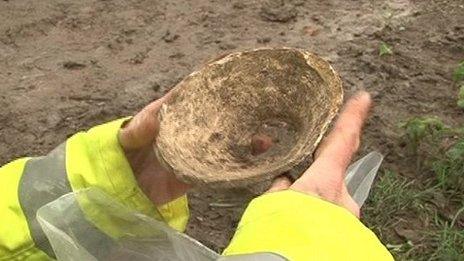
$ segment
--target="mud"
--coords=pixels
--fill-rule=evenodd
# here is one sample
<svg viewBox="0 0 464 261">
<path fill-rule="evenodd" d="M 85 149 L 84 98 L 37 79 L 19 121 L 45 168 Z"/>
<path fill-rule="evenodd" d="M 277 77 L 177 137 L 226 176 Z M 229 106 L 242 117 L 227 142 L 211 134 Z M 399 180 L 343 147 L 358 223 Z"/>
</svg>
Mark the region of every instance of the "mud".
<svg viewBox="0 0 464 261">
<path fill-rule="evenodd" d="M 464 3 L 458 0 L 411 1 L 405 0 L 372 1 L 368 0 L 352 1 L 254 1 L 174 0 L 170 1 L 124 0 L 105 1 L 89 0 L 76 1 L 54 0 L 10 0 L 0 2 L 0 160 L 2 164 L 25 155 L 40 155 L 52 149 L 74 133 L 105 121 L 132 114 L 154 99 L 161 96 L 187 74 L 222 53 L 265 46 L 287 46 L 307 49 L 327 58 L 341 75 L 348 96 L 361 88 L 372 93 L 376 104 L 363 137 L 362 153 L 377 149 L 387 156 L 383 166 L 405 175 L 413 175 L 414 171 L 398 141 L 398 123 L 413 115 L 438 115 L 450 124 L 464 123 L 463 112 L 456 107 L 457 86 L 452 82 L 452 73 L 457 64 L 464 59 Z M 244 189 L 218 194 L 196 191 L 191 193 L 192 218 L 187 232 L 218 252 L 225 247 L 235 228 L 248 199 L 257 193 L 255 189 Z M 393 55 L 378 56 L 381 41 L 392 45 Z"/>
</svg>

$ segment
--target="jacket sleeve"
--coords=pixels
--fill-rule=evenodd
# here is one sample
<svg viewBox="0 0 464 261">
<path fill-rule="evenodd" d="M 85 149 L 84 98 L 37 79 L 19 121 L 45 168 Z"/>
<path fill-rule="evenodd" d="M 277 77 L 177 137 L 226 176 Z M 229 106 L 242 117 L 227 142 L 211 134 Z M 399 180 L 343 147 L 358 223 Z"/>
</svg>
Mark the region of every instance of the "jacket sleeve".
<svg viewBox="0 0 464 261">
<path fill-rule="evenodd" d="M 126 119 L 122 119 L 95 127 L 86 132 L 77 133 L 44 157 L 19 159 L 0 168 L 0 183 L 2 187 L 0 194 L 0 210 L 1 214 L 0 231 L 0 260 L 46 260 L 55 257 L 48 241 L 36 219 L 36 212 L 42 206 L 70 192 L 91 187 L 96 187 L 117 200 L 125 206 L 133 210 L 166 222 L 172 227 L 180 231 L 185 229 L 189 214 L 186 196 L 181 197 L 162 206 L 155 207 L 140 189 L 118 140 L 119 129 Z"/>
<path fill-rule="evenodd" d="M 236 232 L 230 244 L 222 255 L 229 256 L 265 252 L 277 254 L 289 260 L 393 260 L 391 255 L 378 239 L 375 234 L 363 225 L 358 219 L 345 209 L 315 197 L 310 196 L 294 191 L 289 190 L 285 191 L 266 194 L 252 201 L 245 212 L 239 224 Z"/>
</svg>

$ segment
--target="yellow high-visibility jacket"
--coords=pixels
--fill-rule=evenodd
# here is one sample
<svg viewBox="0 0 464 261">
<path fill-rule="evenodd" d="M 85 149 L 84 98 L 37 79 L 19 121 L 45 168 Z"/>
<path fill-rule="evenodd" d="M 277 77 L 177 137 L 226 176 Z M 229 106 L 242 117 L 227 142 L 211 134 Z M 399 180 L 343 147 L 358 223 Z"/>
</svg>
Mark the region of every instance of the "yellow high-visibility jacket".
<svg viewBox="0 0 464 261">
<path fill-rule="evenodd" d="M 97 187 L 130 209 L 166 222 L 170 226 L 180 231 L 185 229 L 189 214 L 186 195 L 159 207 L 155 207 L 140 189 L 117 138 L 117 134 L 125 119 L 121 119 L 93 128 L 86 132 L 77 133 L 45 157 L 19 159 L 0 168 L 0 260 L 49 260 L 55 257 L 53 251 L 36 218 L 37 209 L 69 192 L 91 187 Z M 222 254 L 228 256 L 256 253 L 271 253 L 289 260 L 393 260 L 391 255 L 372 232 L 347 210 L 317 198 L 292 191 L 284 191 L 264 195 L 253 200 L 249 205 L 228 248 Z"/>
</svg>

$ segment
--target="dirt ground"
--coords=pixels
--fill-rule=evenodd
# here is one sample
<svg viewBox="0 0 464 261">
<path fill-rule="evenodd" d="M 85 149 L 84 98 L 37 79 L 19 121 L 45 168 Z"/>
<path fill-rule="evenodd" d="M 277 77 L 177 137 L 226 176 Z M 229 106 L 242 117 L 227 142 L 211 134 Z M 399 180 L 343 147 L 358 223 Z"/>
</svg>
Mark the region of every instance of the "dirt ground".
<svg viewBox="0 0 464 261">
<path fill-rule="evenodd" d="M 44 154 L 76 132 L 115 118 L 133 114 L 154 99 L 161 96 L 187 74 L 207 61 L 223 53 L 263 46 L 288 46 L 308 49 L 328 59 L 342 77 L 347 96 L 357 90 L 364 89 L 372 93 L 376 104 L 363 137 L 362 154 L 372 150 L 380 150 L 386 157 L 383 167 L 407 176 L 413 175 L 413 165 L 404 156 L 403 144 L 398 141 L 398 123 L 414 115 L 438 115 L 450 124 L 464 124 L 463 111 L 456 106 L 457 87 L 452 80 L 453 70 L 464 57 L 464 2 L 460 0 L 429 0 L 425 1 L 401 0 L 376 1 L 372 0 L 347 1 L 339 0 L 319 1 L 311 0 L 277 1 L 162 0 L 84 0 L 78 1 L 56 0 L 1 0 L 0 7 L 0 156 L 1 164 L 25 155 L 31 156 Z M 221 194 L 197 191 L 191 193 L 192 216 L 187 233 L 217 251 L 221 251 L 229 241 L 249 198 L 255 192 L 246 189 Z M 379 46 L 382 41 L 392 46 L 393 55 L 379 56 Z"/>
</svg>

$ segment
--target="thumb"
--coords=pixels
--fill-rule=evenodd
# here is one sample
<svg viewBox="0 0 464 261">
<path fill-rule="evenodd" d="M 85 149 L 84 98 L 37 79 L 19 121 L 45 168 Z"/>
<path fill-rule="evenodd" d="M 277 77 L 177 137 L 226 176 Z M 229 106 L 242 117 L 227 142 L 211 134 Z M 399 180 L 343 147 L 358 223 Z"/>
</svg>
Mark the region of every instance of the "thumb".
<svg viewBox="0 0 464 261">
<path fill-rule="evenodd" d="M 159 129 L 159 121 L 157 117 L 157 114 L 166 98 L 163 97 L 151 103 L 134 116 L 126 125 L 122 127 L 119 133 L 119 141 L 121 145 L 125 150 L 129 150 L 138 149 L 153 143 L 158 133 Z"/>
<path fill-rule="evenodd" d="M 292 183 L 288 177 L 284 175 L 281 175 L 274 179 L 273 184 L 272 182 L 271 187 L 264 193 L 269 193 L 281 191 L 288 189 L 292 184 Z"/>
</svg>

